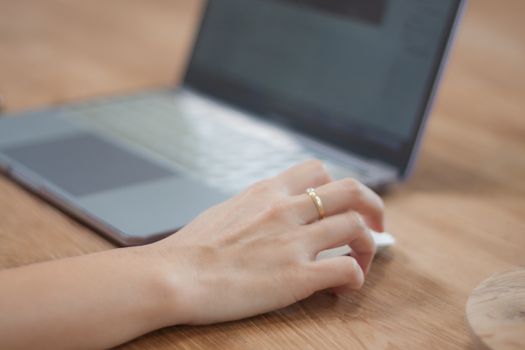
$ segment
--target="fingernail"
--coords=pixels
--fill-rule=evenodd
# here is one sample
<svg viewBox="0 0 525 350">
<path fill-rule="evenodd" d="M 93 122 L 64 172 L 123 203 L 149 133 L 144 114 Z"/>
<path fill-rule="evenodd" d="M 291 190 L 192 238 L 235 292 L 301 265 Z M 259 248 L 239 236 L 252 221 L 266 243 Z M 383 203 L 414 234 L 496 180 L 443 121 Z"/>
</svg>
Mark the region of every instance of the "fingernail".
<svg viewBox="0 0 525 350">
<path fill-rule="evenodd" d="M 363 286 L 365 278 L 364 273 L 361 267 L 356 260 L 353 260 L 354 268 L 356 272 L 356 283 L 358 286 L 358 288 L 361 288 Z"/>
</svg>

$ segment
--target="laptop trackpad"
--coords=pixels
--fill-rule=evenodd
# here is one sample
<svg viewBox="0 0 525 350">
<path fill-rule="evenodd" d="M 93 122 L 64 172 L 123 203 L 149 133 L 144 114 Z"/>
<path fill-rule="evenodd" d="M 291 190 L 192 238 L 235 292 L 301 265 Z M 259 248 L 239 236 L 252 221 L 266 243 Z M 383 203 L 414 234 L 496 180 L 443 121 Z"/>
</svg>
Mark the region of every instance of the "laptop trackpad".
<svg viewBox="0 0 525 350">
<path fill-rule="evenodd" d="M 134 244 L 149 241 L 156 236 L 172 232 L 188 223 L 205 210 L 214 205 L 227 199 L 226 195 L 197 181 L 182 177 L 172 177 L 139 184 L 82 197 L 78 202 L 82 208 L 109 223 L 129 237 L 129 241 L 124 244 Z"/>
<path fill-rule="evenodd" d="M 176 174 L 170 169 L 153 162 L 93 133 L 82 132 L 48 140 L 40 141 L 3 149 L 3 153 L 26 168 L 75 197 L 79 197 L 95 193 L 128 186 L 143 182 L 170 177 Z"/>
<path fill-rule="evenodd" d="M 79 132 L 59 137 L 3 148 L 1 152 L 17 164 L 23 166 L 42 186 L 64 198 L 92 216 L 129 237 L 129 241 L 135 243 L 150 241 L 152 237 L 174 231 L 183 226 L 204 210 L 228 197 L 200 182 L 179 175 L 174 169 L 129 148 L 125 144 L 117 143 L 91 132 Z"/>
</svg>

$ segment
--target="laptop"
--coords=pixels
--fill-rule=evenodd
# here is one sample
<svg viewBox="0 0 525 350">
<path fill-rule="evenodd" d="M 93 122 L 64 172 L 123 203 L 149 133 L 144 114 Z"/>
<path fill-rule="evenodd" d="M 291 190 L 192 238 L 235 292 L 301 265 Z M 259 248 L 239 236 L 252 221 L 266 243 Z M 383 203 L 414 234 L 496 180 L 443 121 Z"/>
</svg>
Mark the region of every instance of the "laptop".
<svg viewBox="0 0 525 350">
<path fill-rule="evenodd" d="M 13 179 L 119 244 L 125 246 L 149 243 L 173 233 L 207 208 L 230 197 L 256 181 L 272 176 L 306 159 L 317 158 L 323 160 L 334 178 L 354 177 L 375 189 L 407 178 L 413 166 L 421 137 L 463 3 L 455 0 L 209 0 L 203 11 L 202 20 L 183 83 L 179 86 L 95 99 L 10 115 L 0 119 L 0 170 Z"/>
</svg>

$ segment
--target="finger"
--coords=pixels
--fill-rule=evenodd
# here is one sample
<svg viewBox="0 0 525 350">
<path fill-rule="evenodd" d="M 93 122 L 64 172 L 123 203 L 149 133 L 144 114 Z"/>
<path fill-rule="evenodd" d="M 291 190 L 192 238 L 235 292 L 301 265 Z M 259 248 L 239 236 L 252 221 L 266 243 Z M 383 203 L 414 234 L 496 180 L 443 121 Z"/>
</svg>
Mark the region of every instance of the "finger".
<svg viewBox="0 0 525 350">
<path fill-rule="evenodd" d="M 321 186 L 330 182 L 331 179 L 322 162 L 318 160 L 310 160 L 297 165 L 276 176 L 275 180 L 282 184 L 288 195 L 298 195 L 305 192 L 307 188 Z"/>
<path fill-rule="evenodd" d="M 308 233 L 301 232 L 301 239 L 305 240 L 312 257 L 313 258 L 322 251 L 346 245 L 350 246 L 352 250 L 352 255 L 358 262 L 365 274 L 369 271 L 376 249 L 373 237 L 370 231 L 359 214 L 355 212 L 347 212 L 326 219 L 307 226 Z"/>
<path fill-rule="evenodd" d="M 312 279 L 316 283 L 315 287 L 316 291 L 333 288 L 338 292 L 349 289 L 354 290 L 359 289 L 363 286 L 365 278 L 361 268 L 354 258 L 347 256 L 341 256 L 319 261 L 312 262 L 311 269 L 314 275 Z"/>
<path fill-rule="evenodd" d="M 329 183 L 319 187 L 316 191 L 322 201 L 326 216 L 336 215 L 351 210 L 359 212 L 362 215 L 369 227 L 378 232 L 384 232 L 383 213 L 384 208 L 382 199 L 373 191 L 356 180 L 350 179 L 345 179 L 338 181 Z M 306 194 L 295 197 L 296 202 L 295 206 L 300 219 L 305 223 L 311 223 L 315 221 L 319 218 L 319 213 L 310 196 Z"/>
</svg>

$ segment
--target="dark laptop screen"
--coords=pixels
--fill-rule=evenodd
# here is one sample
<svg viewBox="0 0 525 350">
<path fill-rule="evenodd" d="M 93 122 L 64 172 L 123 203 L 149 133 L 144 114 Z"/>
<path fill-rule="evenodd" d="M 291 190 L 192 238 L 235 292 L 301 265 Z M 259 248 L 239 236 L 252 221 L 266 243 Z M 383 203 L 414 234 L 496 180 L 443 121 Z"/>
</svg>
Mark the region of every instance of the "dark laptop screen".
<svg viewBox="0 0 525 350">
<path fill-rule="evenodd" d="M 459 5 L 457 0 L 209 0 L 185 82 L 190 87 L 250 110 L 263 117 L 273 119 L 292 128 L 315 135 L 321 139 L 365 156 L 381 159 L 395 165 L 403 172 L 408 162 Z"/>
</svg>

